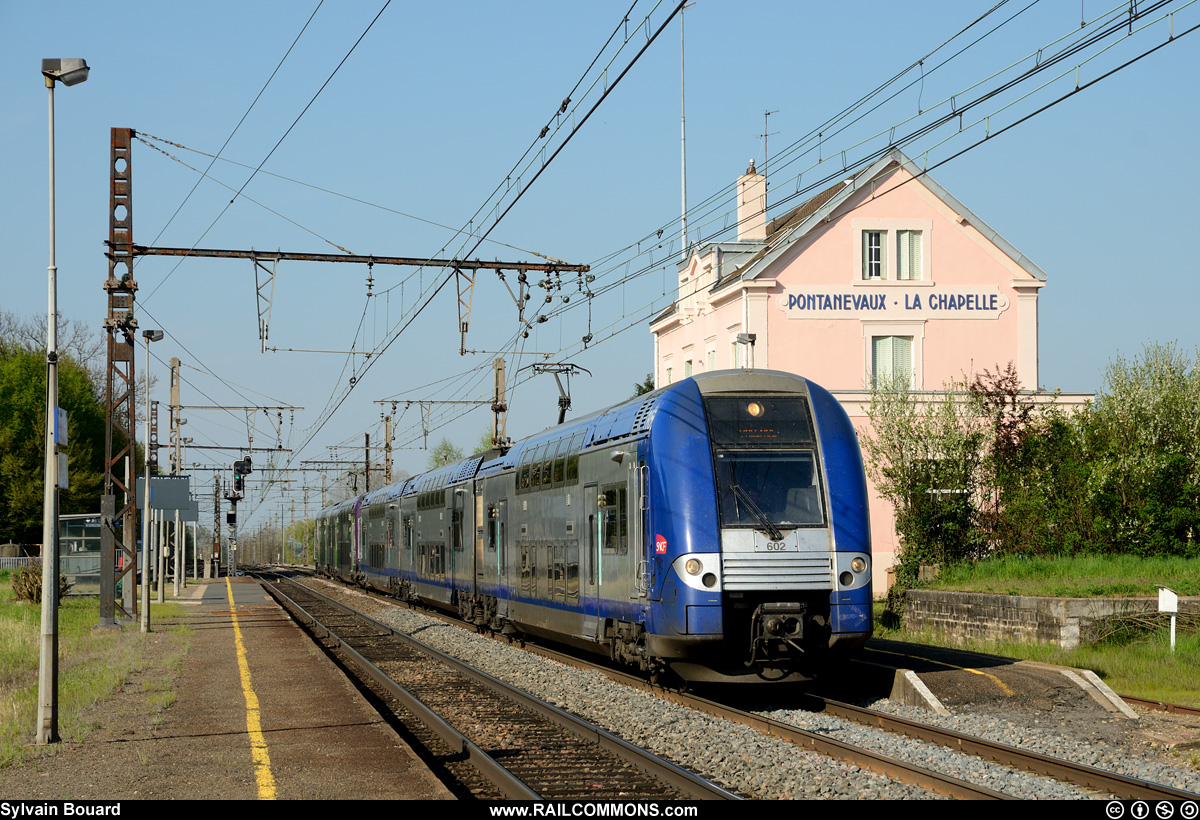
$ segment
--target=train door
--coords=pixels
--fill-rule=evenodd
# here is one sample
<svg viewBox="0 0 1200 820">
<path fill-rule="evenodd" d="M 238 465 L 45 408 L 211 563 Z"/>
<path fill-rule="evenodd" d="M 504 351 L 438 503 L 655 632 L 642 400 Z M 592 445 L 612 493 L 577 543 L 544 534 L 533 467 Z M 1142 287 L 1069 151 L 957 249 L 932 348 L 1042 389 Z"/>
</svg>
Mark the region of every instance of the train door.
<svg viewBox="0 0 1200 820">
<path fill-rule="evenodd" d="M 583 614 L 583 637 L 598 640 L 601 636 L 601 620 L 599 616 L 600 554 L 599 521 L 599 493 L 597 484 L 593 483 L 583 487 L 583 498 L 586 520 L 584 524 L 586 532 L 580 542 L 580 603 Z"/>
<path fill-rule="evenodd" d="M 502 498 L 497 500 L 491 514 L 492 528 L 490 535 L 495 553 L 494 557 L 496 564 L 495 576 L 498 586 L 496 593 L 497 598 L 502 600 L 510 598 L 511 580 L 507 578 L 507 566 L 510 562 L 510 550 L 507 525 L 508 513 L 507 498 Z"/>
<path fill-rule="evenodd" d="M 635 516 L 638 528 L 638 555 L 644 558 L 642 577 L 642 591 L 652 600 L 660 600 L 658 580 L 664 576 L 665 570 L 663 564 L 666 558 L 666 543 L 659 543 L 650 525 L 649 480 L 645 452 L 639 455 L 635 474 L 636 496 Z"/>
<path fill-rule="evenodd" d="M 634 580 L 638 598 L 645 599 L 649 590 L 650 560 L 652 550 L 648 550 L 644 536 L 645 499 L 642 493 L 642 483 L 641 478 L 645 461 L 639 461 L 636 469 L 630 471 L 627 482 L 628 488 L 630 531 L 629 535 L 631 543 L 630 552 L 635 558 L 634 570 L 635 574 Z"/>
<path fill-rule="evenodd" d="M 485 572 L 488 564 L 485 544 L 487 540 L 486 531 L 490 518 L 484 516 L 484 489 L 482 480 L 475 480 L 474 485 L 474 592 L 482 592 L 481 588 L 485 578 Z"/>
</svg>

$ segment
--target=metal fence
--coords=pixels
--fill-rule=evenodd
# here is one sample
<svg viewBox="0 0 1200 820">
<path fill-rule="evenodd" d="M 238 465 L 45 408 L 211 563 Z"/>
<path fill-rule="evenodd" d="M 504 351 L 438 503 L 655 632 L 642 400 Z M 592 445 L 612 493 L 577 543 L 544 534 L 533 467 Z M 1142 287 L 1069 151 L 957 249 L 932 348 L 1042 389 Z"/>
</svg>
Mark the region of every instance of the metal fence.
<svg viewBox="0 0 1200 820">
<path fill-rule="evenodd" d="M 40 557 L 36 556 L 21 556 L 17 557 L 0 557 L 0 571 L 7 570 L 15 570 L 27 566 L 31 566 L 40 563 Z"/>
</svg>

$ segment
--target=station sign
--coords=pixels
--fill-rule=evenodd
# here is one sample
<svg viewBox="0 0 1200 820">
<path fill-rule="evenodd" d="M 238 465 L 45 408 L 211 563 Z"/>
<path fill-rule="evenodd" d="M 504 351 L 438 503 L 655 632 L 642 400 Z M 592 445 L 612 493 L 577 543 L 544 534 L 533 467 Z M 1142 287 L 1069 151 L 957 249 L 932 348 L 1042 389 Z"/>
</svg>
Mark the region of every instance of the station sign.
<svg viewBox="0 0 1200 820">
<path fill-rule="evenodd" d="M 895 284 L 883 285 L 870 284 L 861 286 L 825 286 L 788 288 L 786 292 L 774 297 L 776 304 L 789 318 L 925 320 L 936 319 L 996 319 L 1010 306 L 1011 300 L 996 287 L 940 286 L 926 284 L 900 285 Z"/>
</svg>

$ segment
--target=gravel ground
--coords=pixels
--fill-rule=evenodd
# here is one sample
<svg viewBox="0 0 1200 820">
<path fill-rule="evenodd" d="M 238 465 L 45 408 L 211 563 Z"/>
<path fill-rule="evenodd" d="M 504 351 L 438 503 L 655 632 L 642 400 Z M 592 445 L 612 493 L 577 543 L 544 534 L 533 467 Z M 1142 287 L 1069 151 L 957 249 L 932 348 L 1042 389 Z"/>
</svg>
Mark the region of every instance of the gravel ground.
<svg viewBox="0 0 1200 820">
<path fill-rule="evenodd" d="M 908 799 L 930 797 L 926 792 L 806 751 L 741 727 L 612 683 L 598 674 L 569 668 L 351 590 L 327 584 L 326 588 L 354 597 L 357 605 L 385 623 L 408 633 L 419 628 L 421 640 L 542 698 L 739 793 L 762 799 L 831 797 Z M 1200 793 L 1200 773 L 1188 770 L 1189 752 L 1173 759 L 1151 748 L 1137 748 L 1140 728 L 1133 721 L 1098 718 L 1090 711 L 1075 720 L 1056 713 L 1053 717 L 1018 711 L 1001 716 L 976 713 L 965 707 L 949 718 L 882 700 L 867 705 L 959 731 Z M 766 716 L 1025 799 L 1073 799 L 1106 796 L 1016 771 L 936 746 L 850 723 L 832 716 L 784 709 L 763 712 Z"/>
<path fill-rule="evenodd" d="M 494 641 L 414 611 L 400 608 L 358 591 L 323 582 L 323 591 L 349 601 L 358 609 L 403 632 L 419 631 L 419 640 L 571 712 L 624 739 L 707 778 L 733 792 L 757 799 L 816 799 L 823 798 L 898 799 L 930 798 L 927 792 L 763 735 L 750 728 L 730 723 L 616 684 L 597 673 L 578 670 Z"/>
</svg>

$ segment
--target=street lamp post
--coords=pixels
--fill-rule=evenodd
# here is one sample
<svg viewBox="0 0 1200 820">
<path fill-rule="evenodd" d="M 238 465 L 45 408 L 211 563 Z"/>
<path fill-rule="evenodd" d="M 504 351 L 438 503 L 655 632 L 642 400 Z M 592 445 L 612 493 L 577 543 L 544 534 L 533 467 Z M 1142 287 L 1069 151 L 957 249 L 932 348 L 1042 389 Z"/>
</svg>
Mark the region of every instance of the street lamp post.
<svg viewBox="0 0 1200 820">
<path fill-rule="evenodd" d="M 140 631 L 145 633 L 150 631 L 150 563 L 149 559 L 151 495 L 150 456 L 148 448 L 145 458 L 145 474 L 142 516 L 143 532 L 140 568 L 142 577 L 141 585 L 142 595 L 142 606 L 140 618 Z M 165 336 L 162 330 L 146 330 L 142 333 L 146 346 L 146 415 L 144 425 L 144 438 L 149 449 L 150 436 L 149 432 L 150 414 L 150 385 L 149 370 L 150 356 L 149 349 L 150 343 L 159 341 Z"/>
<path fill-rule="evenodd" d="M 49 256 L 48 273 L 47 378 L 42 566 L 42 598 L 38 712 L 36 732 L 38 744 L 59 742 L 57 721 L 58 701 L 58 651 L 59 533 L 58 486 L 59 478 L 56 430 L 58 391 L 57 354 L 57 293 L 55 249 L 55 159 L 54 88 L 56 80 L 68 86 L 86 81 L 89 69 L 83 59 L 44 59 L 41 64 L 49 99 Z"/>
</svg>

